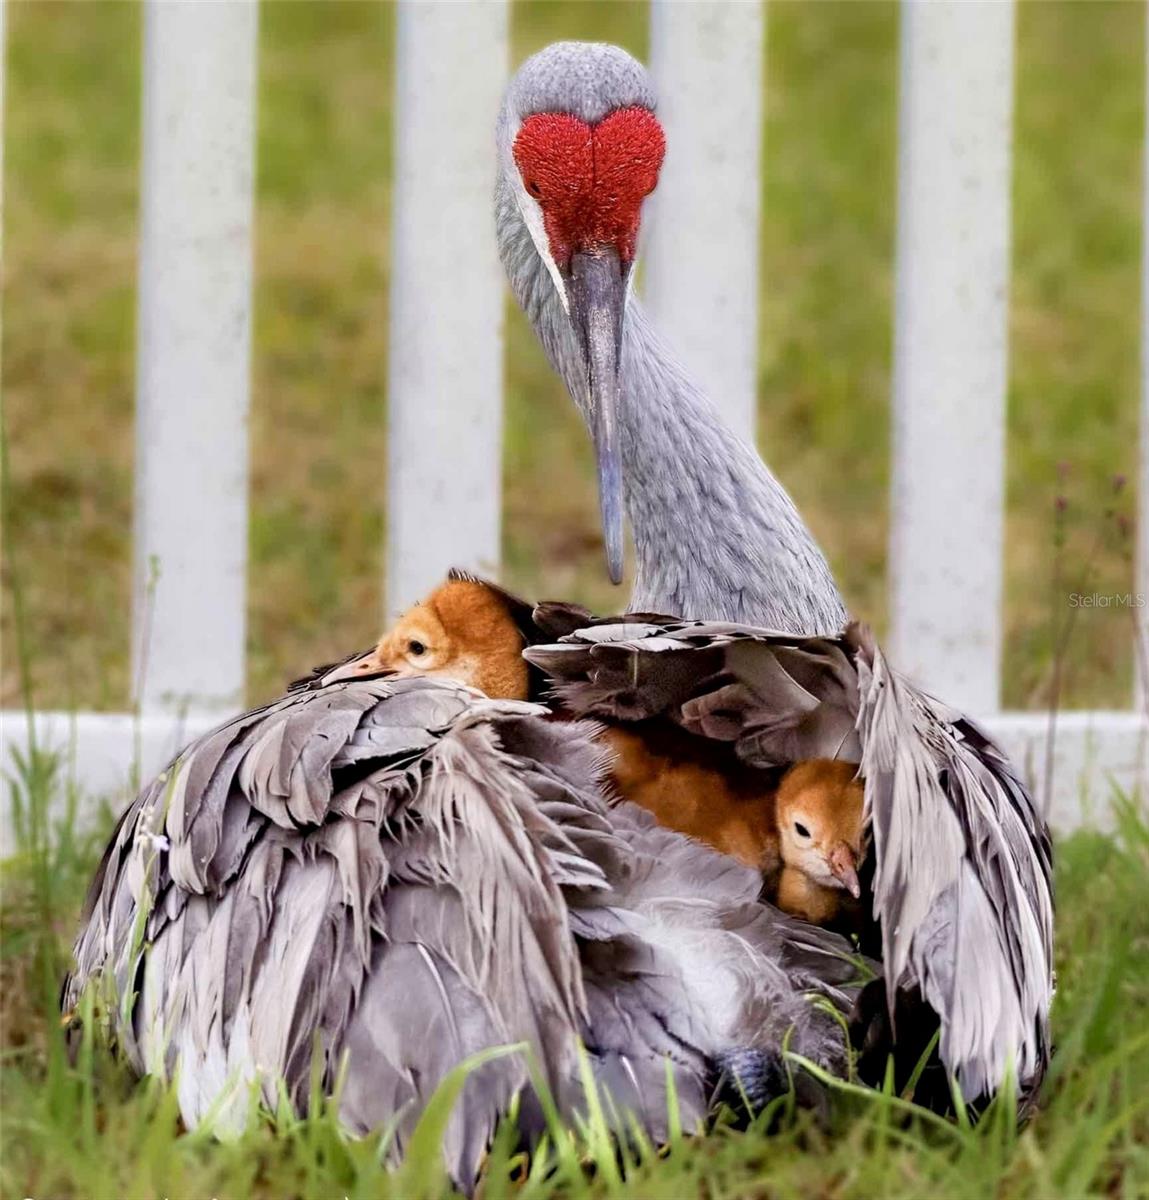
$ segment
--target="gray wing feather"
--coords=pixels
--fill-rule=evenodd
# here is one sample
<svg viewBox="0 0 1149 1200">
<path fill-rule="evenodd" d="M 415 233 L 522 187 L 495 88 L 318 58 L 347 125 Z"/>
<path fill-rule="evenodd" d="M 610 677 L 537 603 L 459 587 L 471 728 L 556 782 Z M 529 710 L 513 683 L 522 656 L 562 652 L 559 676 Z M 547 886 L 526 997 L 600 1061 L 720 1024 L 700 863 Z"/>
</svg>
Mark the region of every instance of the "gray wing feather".
<svg viewBox="0 0 1149 1200">
<path fill-rule="evenodd" d="M 434 962 L 469 995 L 483 996 L 500 1041 L 529 1040 L 559 1081 L 571 1076 L 584 1007 L 577 953 L 566 929 L 561 880 L 533 833 L 540 819 L 511 758 L 497 746 L 498 725 L 523 721 L 534 708 L 491 705 L 460 688 L 421 681 L 369 682 L 299 691 L 200 740 L 138 797 L 119 827 L 93 888 L 64 1002 L 73 1005 L 86 980 L 105 973 L 112 995 L 130 1008 L 112 1013 L 120 1040 L 137 1069 L 178 1076 L 181 1108 L 190 1124 L 210 1114 L 221 1128 L 244 1118 L 253 1082 L 273 1104 L 280 1079 L 296 1104 L 305 1105 L 313 1047 L 317 1034 L 330 1082 L 383 947 L 418 947 L 420 963 Z M 377 822 L 349 816 L 341 799 L 341 774 L 353 771 L 354 809 L 379 817 Z M 432 1058 L 421 1066 L 424 1099 L 442 1074 Z M 436 920 L 448 898 L 455 907 L 450 920 Z M 487 1131 L 505 1103 L 487 1113 Z"/>
<path fill-rule="evenodd" d="M 852 631 L 857 646 L 861 701 L 857 720 L 865 749 L 863 764 L 876 855 L 875 906 L 882 918 L 885 970 L 894 982 L 918 981 L 929 1004 L 943 1015 L 942 1052 L 969 1098 L 998 1087 L 1011 1063 L 1021 1085 L 1032 1085 L 1044 1073 L 1049 1051 L 1048 1017 L 1052 991 L 1053 914 L 1051 848 L 1047 828 L 1032 799 L 1000 749 L 973 724 L 892 673 L 865 631 Z"/>
</svg>

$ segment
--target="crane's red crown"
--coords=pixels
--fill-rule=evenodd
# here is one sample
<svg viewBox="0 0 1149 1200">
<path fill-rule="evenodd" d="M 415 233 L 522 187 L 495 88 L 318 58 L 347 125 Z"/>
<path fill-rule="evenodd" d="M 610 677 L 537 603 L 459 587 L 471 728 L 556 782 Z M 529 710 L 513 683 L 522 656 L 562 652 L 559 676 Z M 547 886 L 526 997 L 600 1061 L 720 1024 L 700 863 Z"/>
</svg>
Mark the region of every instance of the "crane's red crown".
<svg viewBox="0 0 1149 1200">
<path fill-rule="evenodd" d="M 540 204 L 552 256 L 561 269 L 566 267 L 574 251 L 594 246 L 613 245 L 624 263 L 629 264 L 634 258 L 643 199 L 655 188 L 665 149 L 665 134 L 653 113 L 644 107 L 618 109 L 593 126 L 564 112 L 534 114 L 522 122 L 512 152 L 526 189 Z"/>
</svg>

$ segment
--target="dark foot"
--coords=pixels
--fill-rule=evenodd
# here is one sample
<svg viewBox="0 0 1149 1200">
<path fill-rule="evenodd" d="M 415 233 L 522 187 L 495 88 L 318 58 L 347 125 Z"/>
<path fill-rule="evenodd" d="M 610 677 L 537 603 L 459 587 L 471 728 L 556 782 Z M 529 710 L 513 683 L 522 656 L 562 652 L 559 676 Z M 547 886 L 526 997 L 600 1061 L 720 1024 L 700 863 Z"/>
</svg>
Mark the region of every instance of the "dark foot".
<svg viewBox="0 0 1149 1200">
<path fill-rule="evenodd" d="M 719 1072 L 713 1098 L 713 1106 L 725 1104 L 741 1117 L 752 1120 L 780 1098 L 786 1097 L 788 1102 L 777 1106 L 777 1117 L 790 1116 L 796 1107 L 811 1109 L 824 1119 L 827 1111 L 826 1097 L 822 1087 L 807 1073 L 797 1068 L 788 1069 L 779 1051 L 741 1047 L 725 1051 L 717 1057 L 716 1066 Z"/>
</svg>

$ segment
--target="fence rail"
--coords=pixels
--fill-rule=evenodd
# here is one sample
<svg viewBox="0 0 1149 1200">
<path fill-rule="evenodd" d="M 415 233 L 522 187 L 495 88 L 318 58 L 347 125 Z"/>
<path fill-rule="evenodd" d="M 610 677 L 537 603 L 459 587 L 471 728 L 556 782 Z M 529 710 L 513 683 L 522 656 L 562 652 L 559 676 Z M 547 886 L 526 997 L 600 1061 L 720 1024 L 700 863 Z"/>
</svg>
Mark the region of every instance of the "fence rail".
<svg viewBox="0 0 1149 1200">
<path fill-rule="evenodd" d="M 246 0 L 147 0 L 144 39 L 134 636 L 140 714 L 40 714 L 38 741 L 70 748 L 73 774 L 91 797 L 122 791 L 132 761 L 149 773 L 180 743 L 241 704 L 244 660 L 253 149 L 257 7 Z M 1012 0 L 976 5 L 941 2 L 902 6 L 891 558 L 893 658 L 921 682 L 984 719 L 1039 784 L 1048 718 L 998 711 L 1014 6 Z M 495 109 L 509 61 L 506 0 L 450 5 L 405 0 L 397 6 L 397 123 L 391 312 L 388 611 L 394 612 L 456 563 L 494 571 L 499 553 L 503 286 L 495 258 L 490 210 Z M 752 432 L 755 407 L 762 83 L 767 6 L 753 3 L 651 1 L 652 69 L 664 96 L 670 150 L 652 215 L 647 290 L 650 307 L 688 362 L 728 403 L 727 420 Z M 1140 705 L 1125 712 L 1062 713 L 1058 723 L 1051 816 L 1064 828 L 1089 816 L 1081 797 L 1101 798 L 1111 780 L 1128 789 L 1146 784 L 1147 723 Z M 1149 594 L 1149 330 L 1144 353 L 1137 586 Z M 24 713 L 3 713 L 0 765 L 26 746 L 31 726 Z M 710 185 L 702 188 L 696 163 L 708 163 Z M 1149 236 L 1143 272 L 1149 314 Z"/>
</svg>

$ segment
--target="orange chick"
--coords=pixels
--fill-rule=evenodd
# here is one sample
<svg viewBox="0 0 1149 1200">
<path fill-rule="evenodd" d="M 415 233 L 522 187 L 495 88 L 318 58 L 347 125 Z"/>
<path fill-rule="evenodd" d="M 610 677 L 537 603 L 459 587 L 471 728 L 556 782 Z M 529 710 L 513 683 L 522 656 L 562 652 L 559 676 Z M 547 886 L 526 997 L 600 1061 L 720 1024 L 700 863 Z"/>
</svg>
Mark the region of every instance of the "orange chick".
<svg viewBox="0 0 1149 1200">
<path fill-rule="evenodd" d="M 782 867 L 778 878 L 776 902 L 779 908 L 818 924 L 855 923 L 860 914 L 861 887 L 857 871 L 864 858 L 864 786 L 855 765 L 835 760 L 810 760 L 795 764 L 783 777 L 775 798 L 775 814 Z"/>
<path fill-rule="evenodd" d="M 864 857 L 864 786 L 853 764 L 832 760 L 805 760 L 790 767 L 775 787 L 769 774 L 742 764 L 726 745 L 691 736 L 667 721 L 646 721 L 635 726 L 609 726 L 603 736 L 615 753 L 611 777 L 620 796 L 650 811 L 662 825 L 688 835 L 762 871 L 766 881 L 765 893 L 781 910 L 817 924 L 856 928 L 861 917 L 859 867 Z"/>
<path fill-rule="evenodd" d="M 490 698 L 527 699 L 529 690 L 528 666 L 521 654 L 526 641 L 510 607 L 511 598 L 489 584 L 468 578 L 451 578 L 403 614 L 371 652 L 338 671 L 341 679 L 386 670 L 402 676 L 425 676 L 450 678 L 484 691 Z"/>
</svg>

